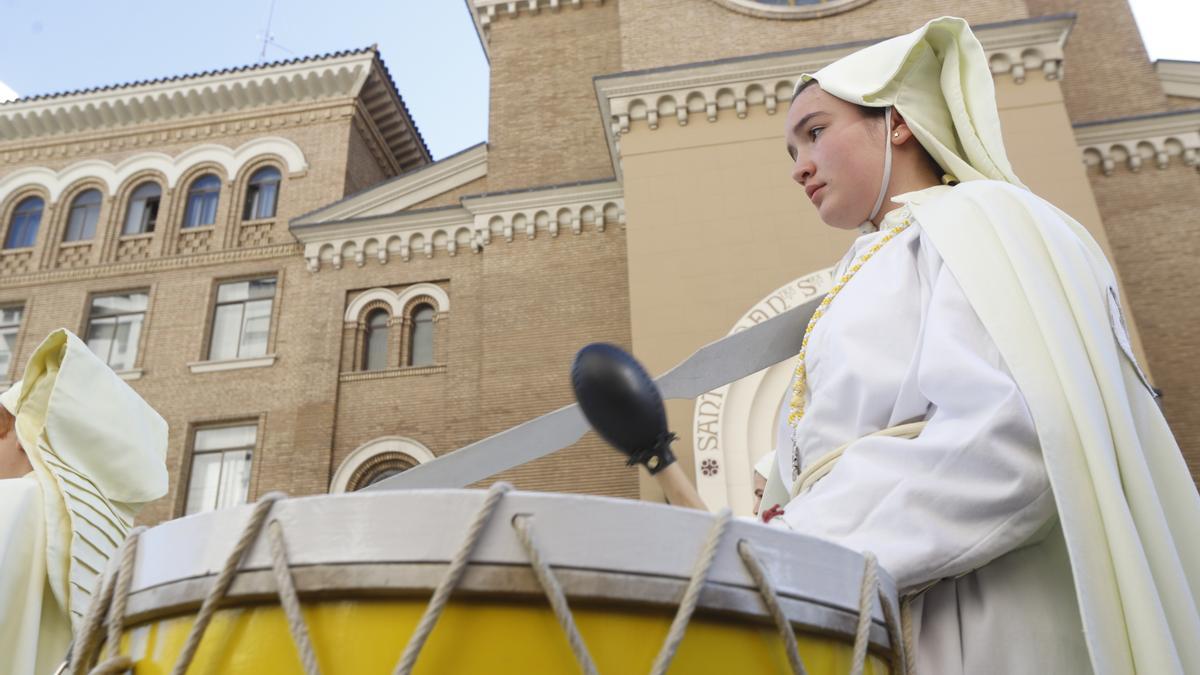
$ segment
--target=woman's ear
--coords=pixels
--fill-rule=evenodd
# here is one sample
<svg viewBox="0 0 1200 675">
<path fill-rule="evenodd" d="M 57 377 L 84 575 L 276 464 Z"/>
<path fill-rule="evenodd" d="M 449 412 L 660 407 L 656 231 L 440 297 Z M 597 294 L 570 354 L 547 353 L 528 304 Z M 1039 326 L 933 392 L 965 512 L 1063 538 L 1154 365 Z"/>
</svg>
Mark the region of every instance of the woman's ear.
<svg viewBox="0 0 1200 675">
<path fill-rule="evenodd" d="M 898 146 L 902 145 L 913 137 L 913 133 L 901 114 L 893 107 L 891 111 L 892 117 L 892 129 L 890 141 L 893 145 Z"/>
</svg>

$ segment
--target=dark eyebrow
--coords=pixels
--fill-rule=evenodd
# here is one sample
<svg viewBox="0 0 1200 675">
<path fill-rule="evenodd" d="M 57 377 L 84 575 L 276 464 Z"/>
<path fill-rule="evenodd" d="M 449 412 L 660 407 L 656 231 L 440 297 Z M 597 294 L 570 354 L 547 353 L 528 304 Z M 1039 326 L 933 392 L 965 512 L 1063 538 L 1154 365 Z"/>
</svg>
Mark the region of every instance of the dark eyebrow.
<svg viewBox="0 0 1200 675">
<path fill-rule="evenodd" d="M 797 133 L 808 121 L 814 117 L 825 113 L 825 111 L 815 111 L 804 116 L 793 126 L 792 131 L 793 133 Z"/>
<path fill-rule="evenodd" d="M 799 130 L 809 121 L 814 117 L 826 113 L 819 110 L 805 115 L 793 126 L 791 130 L 794 135 L 799 135 Z M 795 148 L 789 143 L 787 146 L 787 151 L 790 157 L 794 160 L 795 158 Z"/>
</svg>

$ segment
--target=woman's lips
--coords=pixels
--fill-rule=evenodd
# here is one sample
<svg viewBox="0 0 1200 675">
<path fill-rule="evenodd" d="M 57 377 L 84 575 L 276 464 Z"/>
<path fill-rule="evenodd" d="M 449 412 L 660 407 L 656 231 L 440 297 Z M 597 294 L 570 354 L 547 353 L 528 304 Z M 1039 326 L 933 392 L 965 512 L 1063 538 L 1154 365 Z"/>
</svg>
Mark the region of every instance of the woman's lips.
<svg viewBox="0 0 1200 675">
<path fill-rule="evenodd" d="M 810 199 L 814 204 L 819 206 L 819 201 L 822 197 L 826 187 L 825 185 L 821 185 L 814 190 L 810 196 Z"/>
</svg>

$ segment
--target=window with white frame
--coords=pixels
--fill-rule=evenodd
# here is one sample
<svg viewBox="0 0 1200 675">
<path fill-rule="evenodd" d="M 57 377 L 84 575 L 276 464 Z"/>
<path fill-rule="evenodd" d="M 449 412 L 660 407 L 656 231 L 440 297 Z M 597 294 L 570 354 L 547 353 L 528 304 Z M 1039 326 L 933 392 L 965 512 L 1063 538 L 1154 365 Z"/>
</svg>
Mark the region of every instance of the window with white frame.
<svg viewBox="0 0 1200 675">
<path fill-rule="evenodd" d="M 125 371 L 134 369 L 138 345 L 148 303 L 148 293 L 143 290 L 93 297 L 90 308 L 86 336 L 87 345 L 115 371 Z"/>
<path fill-rule="evenodd" d="M 252 458 L 256 442 L 257 426 L 252 424 L 197 429 L 194 436 L 192 458 L 185 508 L 185 515 L 235 506 L 245 503 L 248 497 Z"/>
<path fill-rule="evenodd" d="M 15 352 L 17 338 L 23 313 L 23 306 L 16 306 L 0 307 L 0 381 L 7 380 L 10 374 L 9 372 Z"/>
<path fill-rule="evenodd" d="M 132 235 L 154 232 L 162 193 L 161 188 L 156 182 L 145 182 L 140 185 L 132 192 L 126 214 L 126 218 L 122 230 L 122 235 Z"/>
<path fill-rule="evenodd" d="M 247 190 L 243 213 L 243 220 L 253 220 L 273 218 L 275 216 L 281 176 L 279 170 L 273 167 L 264 167 L 254 172 L 247 184 Z"/>
<path fill-rule="evenodd" d="M 76 196 L 71 203 L 63 241 L 69 242 L 90 240 L 94 237 L 102 203 L 102 195 L 98 189 L 89 189 Z"/>
<path fill-rule="evenodd" d="M 266 355 L 272 308 L 276 287 L 276 278 L 263 278 L 253 280 L 222 283 L 218 289 L 208 356 L 209 360 L 223 360 L 258 357 Z"/>
</svg>

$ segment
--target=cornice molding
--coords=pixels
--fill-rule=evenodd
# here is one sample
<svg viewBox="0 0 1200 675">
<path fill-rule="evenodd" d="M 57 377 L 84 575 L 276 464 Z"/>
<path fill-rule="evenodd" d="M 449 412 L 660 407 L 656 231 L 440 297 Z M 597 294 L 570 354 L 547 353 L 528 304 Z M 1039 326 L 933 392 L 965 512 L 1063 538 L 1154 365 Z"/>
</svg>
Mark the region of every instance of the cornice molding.
<svg viewBox="0 0 1200 675">
<path fill-rule="evenodd" d="M 301 246 L 291 243 L 248 249 L 231 249 L 208 253 L 157 258 L 128 262 L 120 262 L 91 267 L 49 270 L 3 276 L 4 288 L 11 288 L 43 285 L 53 283 L 94 279 L 101 279 L 200 267 L 238 262 L 284 258 L 289 258 L 301 252 Z"/>
<path fill-rule="evenodd" d="M 1111 175 L 1119 162 L 1132 171 L 1137 172 L 1148 162 L 1153 162 L 1158 169 L 1165 169 L 1178 158 L 1186 166 L 1200 168 L 1200 109 L 1195 109 L 1078 124 L 1074 126 L 1076 141 L 1083 155 L 1084 163 L 1089 166 L 1098 166 L 1105 175 Z"/>
<path fill-rule="evenodd" d="M 350 101 L 334 101 L 319 105 L 299 105 L 244 114 L 228 114 L 215 119 L 191 120 L 107 131 L 103 133 L 74 134 L 68 137 L 51 137 L 32 140 L 24 143 L 0 145 L 0 164 L 63 160 L 89 154 L 116 152 L 137 148 L 152 149 L 165 143 L 176 143 L 210 139 L 219 140 L 227 136 L 255 132 L 263 133 L 324 123 L 353 115 L 355 108 Z"/>
<path fill-rule="evenodd" d="M 1194 61 L 1166 60 L 1158 60 L 1153 64 L 1166 95 L 1200 99 L 1200 62 Z"/>
<path fill-rule="evenodd" d="M 602 5 L 605 0 L 465 0 L 472 15 L 475 27 L 486 56 L 490 59 L 489 38 L 491 25 L 501 17 L 517 17 L 522 15 L 535 14 L 542 10 L 557 10 L 564 6 L 569 6 L 578 8 L 586 4 Z"/>
<path fill-rule="evenodd" d="M 40 139 L 70 139 L 108 132 L 132 130 L 163 124 L 179 125 L 185 122 L 233 113 L 349 99 L 359 99 L 378 143 L 387 148 L 395 172 L 430 162 L 429 153 L 375 48 L 354 52 L 162 80 L 18 100 L 0 104 L 0 144 L 15 144 Z"/>
<path fill-rule="evenodd" d="M 371 74 L 375 54 L 372 49 L 339 57 L 123 87 L 45 98 L 15 101 L 0 106 L 0 141 L 8 142 L 43 136 L 130 127 L 265 106 L 357 96 Z"/>
<path fill-rule="evenodd" d="M 437 251 L 454 257 L 461 249 L 477 253 L 500 238 L 510 243 L 519 235 L 534 240 L 540 233 L 555 237 L 566 231 L 581 235 L 585 230 L 604 232 L 609 225 L 625 225 L 623 190 L 614 180 L 462 197 L 459 206 L 328 221 L 292 228 L 292 233 L 304 246 L 304 253 L 310 272 L 317 272 L 326 266 L 337 270 L 352 261 L 358 267 L 364 267 L 371 258 L 384 265 L 396 256 L 406 263 L 415 256 L 434 257 Z"/>
<path fill-rule="evenodd" d="M 813 71 L 876 41 L 872 40 L 616 74 L 596 77 L 594 83 L 615 172 L 620 176 L 620 137 L 640 124 L 651 130 L 672 117 L 681 127 L 698 118 L 713 122 L 732 116 L 744 119 L 750 107 L 763 106 L 768 114 L 773 114 L 788 101 L 796 79 L 800 73 Z M 1066 39 L 1075 21 L 1073 13 L 1046 17 L 977 25 L 974 31 L 987 53 L 993 76 L 1011 76 L 1016 83 L 1023 83 L 1029 72 L 1039 69 L 1047 81 L 1061 78 Z"/>
<path fill-rule="evenodd" d="M 435 196 L 464 185 L 485 175 L 487 171 L 487 144 L 480 144 L 432 164 L 417 169 L 342 199 L 330 205 L 299 216 L 291 221 L 291 228 L 301 228 L 332 221 L 338 221 L 397 212 Z"/>
</svg>

